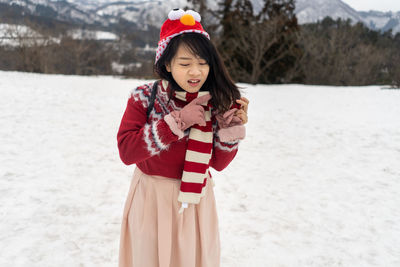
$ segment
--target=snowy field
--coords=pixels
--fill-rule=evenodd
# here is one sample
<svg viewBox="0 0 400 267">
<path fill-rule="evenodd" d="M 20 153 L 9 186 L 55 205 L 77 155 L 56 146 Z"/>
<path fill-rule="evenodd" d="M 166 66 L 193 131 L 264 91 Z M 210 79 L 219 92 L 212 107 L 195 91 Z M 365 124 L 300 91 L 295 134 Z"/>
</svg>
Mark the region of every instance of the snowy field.
<svg viewBox="0 0 400 267">
<path fill-rule="evenodd" d="M 291 85 L 260 85 L 254 86 L 242 84 L 245 95 L 250 101 L 246 140 L 242 141 L 238 155 L 228 168 L 220 173 L 213 171 L 221 237 L 222 267 L 370 267 L 400 267 L 400 90 L 383 90 L 379 87 L 334 87 Z M 72 266 L 117 266 L 120 228 L 124 203 L 127 195 L 134 166 L 126 166 L 119 160 L 116 135 L 130 90 L 145 81 L 105 77 L 87 77 L 0 72 L 0 266 Z"/>
</svg>

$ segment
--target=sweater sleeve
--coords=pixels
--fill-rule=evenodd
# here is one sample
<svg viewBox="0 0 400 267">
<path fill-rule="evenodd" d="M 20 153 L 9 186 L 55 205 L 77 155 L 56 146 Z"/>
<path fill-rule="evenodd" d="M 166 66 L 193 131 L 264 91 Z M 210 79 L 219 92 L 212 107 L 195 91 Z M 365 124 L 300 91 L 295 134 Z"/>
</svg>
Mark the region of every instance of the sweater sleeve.
<svg viewBox="0 0 400 267">
<path fill-rule="evenodd" d="M 178 140 L 178 136 L 173 133 L 163 117 L 155 119 L 148 123 L 146 114 L 147 108 L 147 104 L 132 95 L 128 100 L 127 106 L 121 121 L 117 135 L 118 147 L 121 160 L 127 165 L 138 163 L 158 154 L 162 151 L 167 149 L 170 143 Z"/>
<path fill-rule="evenodd" d="M 239 144 L 240 140 L 238 140 L 230 142 L 222 142 L 219 137 L 216 124 L 215 126 L 214 124 L 214 134 L 213 149 L 212 156 L 210 162 L 210 166 L 216 170 L 221 171 L 227 167 L 237 154 Z"/>
</svg>

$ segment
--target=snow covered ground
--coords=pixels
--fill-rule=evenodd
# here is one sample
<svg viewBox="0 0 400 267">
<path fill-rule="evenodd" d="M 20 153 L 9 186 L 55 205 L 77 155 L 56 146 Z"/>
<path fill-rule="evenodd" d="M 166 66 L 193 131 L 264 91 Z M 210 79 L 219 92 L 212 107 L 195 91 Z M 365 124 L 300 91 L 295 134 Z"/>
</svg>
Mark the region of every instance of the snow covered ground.
<svg viewBox="0 0 400 267">
<path fill-rule="evenodd" d="M 340 266 L 359 267 L 377 266 L 400 267 L 400 90 L 381 90 L 378 86 L 362 87 L 336 87 L 289 85 L 241 85 L 250 101 L 247 137 L 241 144 L 237 157 L 224 172 L 213 172 L 219 217 L 222 251 L 222 267 L 264 266 L 269 267 L 336 267 Z M 117 266 L 121 217 L 134 166 L 125 166 L 119 159 L 116 140 L 116 135 L 130 90 L 145 81 L 105 77 L 87 77 L 0 72 L 0 266 Z"/>
</svg>

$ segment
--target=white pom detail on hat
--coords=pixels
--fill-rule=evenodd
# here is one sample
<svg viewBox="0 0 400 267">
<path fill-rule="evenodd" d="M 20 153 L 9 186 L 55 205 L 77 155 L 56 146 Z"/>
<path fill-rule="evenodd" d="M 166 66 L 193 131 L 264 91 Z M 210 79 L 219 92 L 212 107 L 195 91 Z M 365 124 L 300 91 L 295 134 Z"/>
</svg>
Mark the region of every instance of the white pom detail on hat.
<svg viewBox="0 0 400 267">
<path fill-rule="evenodd" d="M 191 10 L 189 10 L 185 11 L 181 9 L 174 9 L 169 12 L 168 17 L 171 20 L 179 20 L 183 15 L 187 14 L 192 15 L 196 22 L 201 22 L 201 17 L 199 13 L 195 11 Z"/>
<path fill-rule="evenodd" d="M 195 20 L 195 21 L 200 22 L 201 22 L 201 18 L 200 14 L 192 10 L 187 10 L 185 14 L 187 14 L 192 15 Z"/>
<path fill-rule="evenodd" d="M 185 13 L 185 11 L 181 9 L 174 9 L 169 12 L 168 17 L 171 20 L 177 20 L 181 18 Z"/>
</svg>

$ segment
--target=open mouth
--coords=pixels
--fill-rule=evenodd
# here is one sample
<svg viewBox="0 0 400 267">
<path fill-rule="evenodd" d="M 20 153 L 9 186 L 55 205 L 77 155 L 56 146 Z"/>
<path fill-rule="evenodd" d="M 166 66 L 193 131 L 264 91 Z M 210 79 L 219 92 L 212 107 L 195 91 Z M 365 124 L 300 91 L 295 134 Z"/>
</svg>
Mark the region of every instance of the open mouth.
<svg viewBox="0 0 400 267">
<path fill-rule="evenodd" d="M 190 79 L 192 80 L 188 80 L 188 83 L 192 86 L 197 86 L 200 82 L 200 80 L 198 79 Z"/>
</svg>

